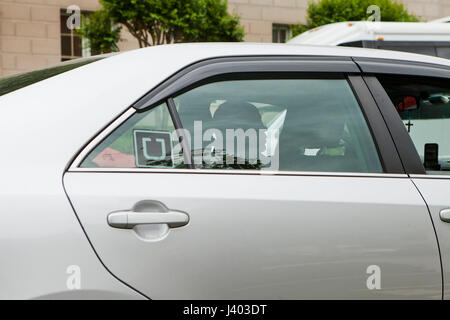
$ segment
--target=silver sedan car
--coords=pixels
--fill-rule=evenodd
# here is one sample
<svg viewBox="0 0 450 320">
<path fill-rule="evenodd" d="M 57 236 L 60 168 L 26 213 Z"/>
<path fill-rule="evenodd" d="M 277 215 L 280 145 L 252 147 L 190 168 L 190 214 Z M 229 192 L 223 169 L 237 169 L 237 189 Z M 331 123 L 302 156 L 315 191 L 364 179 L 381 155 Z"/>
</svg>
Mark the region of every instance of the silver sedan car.
<svg viewBox="0 0 450 320">
<path fill-rule="evenodd" d="M 321 47 L 280 44 L 175 44 L 71 61 L 54 67 L 0 79 L 0 257 L 0 299 L 56 298 L 149 299 L 444 299 L 450 297 L 450 93 L 450 60 L 399 52 L 339 47 Z"/>
</svg>

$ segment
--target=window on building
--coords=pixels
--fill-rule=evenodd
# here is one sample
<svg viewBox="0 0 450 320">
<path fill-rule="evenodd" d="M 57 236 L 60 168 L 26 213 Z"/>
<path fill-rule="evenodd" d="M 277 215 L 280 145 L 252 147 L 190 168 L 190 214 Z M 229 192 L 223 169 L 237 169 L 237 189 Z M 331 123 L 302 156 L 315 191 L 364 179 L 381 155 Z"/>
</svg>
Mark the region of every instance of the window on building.
<svg viewBox="0 0 450 320">
<path fill-rule="evenodd" d="M 272 42 L 275 43 L 284 43 L 292 36 L 292 32 L 288 25 L 284 24 L 273 24 L 272 29 L 273 33 L 273 37 Z"/>
<path fill-rule="evenodd" d="M 88 46 L 87 39 L 84 39 L 76 34 L 75 30 L 70 30 L 67 26 L 67 20 L 71 14 L 66 12 L 66 9 L 60 9 L 60 19 L 61 41 L 61 61 L 64 61 L 78 58 L 91 56 L 91 52 Z M 84 16 L 91 14 L 89 11 L 83 11 L 80 13 Z"/>
</svg>

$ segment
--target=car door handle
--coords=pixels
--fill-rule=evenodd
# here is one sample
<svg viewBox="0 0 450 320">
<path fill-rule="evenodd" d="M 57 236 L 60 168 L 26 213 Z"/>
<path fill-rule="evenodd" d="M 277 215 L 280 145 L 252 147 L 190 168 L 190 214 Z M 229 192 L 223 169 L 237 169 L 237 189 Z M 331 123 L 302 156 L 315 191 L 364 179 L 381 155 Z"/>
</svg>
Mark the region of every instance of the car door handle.
<svg viewBox="0 0 450 320">
<path fill-rule="evenodd" d="M 450 209 L 444 209 L 440 211 L 440 219 L 444 222 L 450 222 Z"/>
<path fill-rule="evenodd" d="M 177 228 L 186 225 L 189 221 L 189 215 L 184 212 L 173 210 L 169 210 L 165 205 L 158 201 L 148 200 L 144 200 L 135 205 L 132 210 L 113 211 L 107 217 L 107 222 L 111 227 L 125 229 L 131 229 L 138 225 L 159 224 L 166 224 L 171 228 Z"/>
<path fill-rule="evenodd" d="M 113 212 L 108 215 L 108 223 L 111 227 L 125 229 L 131 229 L 137 225 L 150 224 L 167 224 L 170 228 L 174 228 L 179 227 L 186 225 L 189 221 L 189 217 L 186 213 L 174 211 L 162 212 L 144 212 L 122 211 Z"/>
</svg>

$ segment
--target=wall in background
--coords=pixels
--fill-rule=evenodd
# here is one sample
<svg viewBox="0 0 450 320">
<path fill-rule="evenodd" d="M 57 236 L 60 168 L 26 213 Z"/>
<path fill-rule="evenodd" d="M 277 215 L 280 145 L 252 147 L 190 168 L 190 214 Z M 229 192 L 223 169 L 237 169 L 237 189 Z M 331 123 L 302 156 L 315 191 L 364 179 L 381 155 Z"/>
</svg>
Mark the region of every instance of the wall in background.
<svg viewBox="0 0 450 320">
<path fill-rule="evenodd" d="M 6 76 L 20 72 L 44 67 L 55 64 L 61 61 L 63 48 L 67 51 L 67 38 L 71 35 L 61 28 L 61 10 L 73 4 L 78 5 L 82 10 L 93 11 L 99 8 L 98 0 L 0 0 L 0 76 Z M 283 42 L 289 35 L 286 25 L 300 22 L 304 23 L 308 0 L 229 0 L 229 11 L 239 15 L 246 32 L 245 41 L 256 42 Z M 450 0 L 402 0 L 410 11 L 425 20 L 430 20 L 445 16 L 450 16 Z M 121 51 L 138 48 L 137 41 L 127 32 L 123 32 L 119 47 Z M 72 54 L 69 56 L 78 56 L 79 50 L 71 46 Z M 72 39 L 72 46 L 77 46 L 77 39 Z M 62 49 L 62 39 L 65 43 Z"/>
</svg>

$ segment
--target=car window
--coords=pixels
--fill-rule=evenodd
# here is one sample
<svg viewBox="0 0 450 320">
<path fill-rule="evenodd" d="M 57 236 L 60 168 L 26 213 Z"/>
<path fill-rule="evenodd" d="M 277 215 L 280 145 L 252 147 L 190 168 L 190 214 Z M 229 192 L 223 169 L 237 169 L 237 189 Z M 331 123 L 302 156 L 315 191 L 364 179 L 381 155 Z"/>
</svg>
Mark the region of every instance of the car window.
<svg viewBox="0 0 450 320">
<path fill-rule="evenodd" d="M 83 161 L 80 166 L 83 167 L 93 168 L 97 167 L 106 168 L 184 168 L 182 149 L 176 150 L 173 145 L 179 142 L 175 130 L 167 105 L 164 103 L 145 112 L 135 113 L 98 145 L 94 149 Z"/>
<path fill-rule="evenodd" d="M 32 84 L 49 78 L 68 71 L 82 66 L 99 60 L 105 57 L 94 57 L 96 58 L 82 59 L 77 60 L 73 61 L 65 62 L 53 67 L 42 69 L 10 76 L 2 78 L 0 78 L 0 96 L 14 91 L 23 88 Z"/>
<path fill-rule="evenodd" d="M 203 169 L 264 169 L 290 171 L 382 172 L 382 167 L 364 117 L 349 85 L 345 79 L 265 79 L 263 80 L 241 80 L 214 82 L 193 89 L 174 98 L 182 124 L 191 138 L 191 151 L 195 167 Z"/>
<path fill-rule="evenodd" d="M 187 168 L 178 138 L 182 135 L 191 151 L 189 165 L 199 169 L 258 170 L 354 172 L 383 172 L 382 166 L 368 127 L 359 105 L 346 79 L 270 79 L 264 80 L 242 80 L 214 82 L 197 87 L 174 97 L 173 102 L 184 129 L 176 132 L 166 104 L 133 115 L 92 151 L 82 163 L 80 167 L 133 168 Z"/>
<path fill-rule="evenodd" d="M 379 81 L 385 89 L 404 123 L 406 128 L 410 135 L 425 167 L 427 173 L 433 174 L 450 174 L 450 81 L 447 79 L 441 79 L 425 77 L 412 77 L 389 75 L 378 76 Z"/>
</svg>

